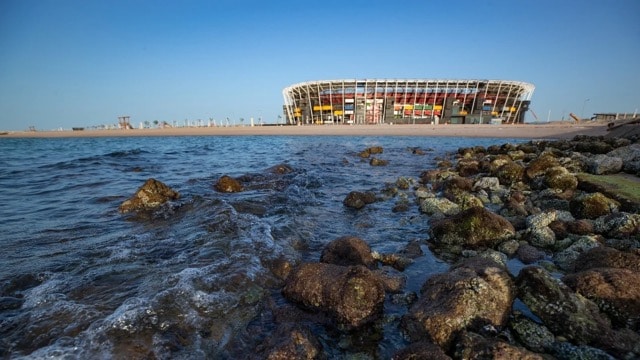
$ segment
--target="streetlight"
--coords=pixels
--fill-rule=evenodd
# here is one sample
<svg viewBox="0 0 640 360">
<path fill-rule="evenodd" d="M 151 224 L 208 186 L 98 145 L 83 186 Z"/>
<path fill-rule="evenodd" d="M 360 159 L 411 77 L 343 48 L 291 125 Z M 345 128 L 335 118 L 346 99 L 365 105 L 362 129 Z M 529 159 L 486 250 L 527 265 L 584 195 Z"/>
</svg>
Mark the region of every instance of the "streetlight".
<svg viewBox="0 0 640 360">
<path fill-rule="evenodd" d="M 588 98 L 584 100 L 581 114 L 581 120 L 584 119 L 584 110 L 587 102 L 591 100 Z"/>
</svg>

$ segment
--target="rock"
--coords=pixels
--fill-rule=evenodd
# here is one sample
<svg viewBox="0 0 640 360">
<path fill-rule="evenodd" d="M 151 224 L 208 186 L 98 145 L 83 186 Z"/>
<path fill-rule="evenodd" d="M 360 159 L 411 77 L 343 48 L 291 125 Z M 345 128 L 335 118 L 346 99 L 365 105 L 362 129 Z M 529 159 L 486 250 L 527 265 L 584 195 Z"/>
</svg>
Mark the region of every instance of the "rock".
<svg viewBox="0 0 640 360">
<path fill-rule="evenodd" d="M 603 247 L 594 247 L 582 253 L 576 260 L 574 264 L 575 272 L 598 268 L 613 268 L 626 269 L 634 271 L 638 271 L 640 268 L 640 252 L 624 252 L 608 247 L 601 246 Z"/>
<path fill-rule="evenodd" d="M 575 145 L 575 151 L 586 153 L 597 154 L 605 154 L 613 150 L 613 147 L 605 142 L 595 138 L 587 139 L 582 139 L 577 141 L 574 137 Z"/>
<path fill-rule="evenodd" d="M 609 237 L 618 238 L 626 238 L 640 234 L 640 214 L 631 214 L 624 212 L 619 213 L 614 213 L 599 217 L 594 223 L 595 231 Z"/>
<path fill-rule="evenodd" d="M 522 315 L 519 315 L 512 318 L 509 323 L 509 326 L 513 331 L 519 341 L 527 348 L 533 351 L 543 353 L 555 342 L 555 336 L 548 328 L 543 325 L 537 323 Z"/>
<path fill-rule="evenodd" d="M 376 201 L 375 194 L 372 192 L 366 192 L 352 191 L 347 195 L 343 201 L 344 206 L 356 209 L 360 209 L 366 205 L 366 204 L 370 204 Z"/>
<path fill-rule="evenodd" d="M 428 279 L 423 286 L 419 300 L 413 305 L 408 313 L 401 319 L 401 325 L 409 337 L 416 340 L 430 338 L 446 351 L 452 343 L 457 333 L 468 328 L 480 328 L 486 325 L 497 327 L 503 326 L 507 321 L 515 295 L 513 283 L 506 269 L 491 260 L 479 258 L 470 258 L 453 267 L 449 272 L 435 275 Z"/>
<path fill-rule="evenodd" d="M 175 200 L 179 198 L 179 193 L 175 191 L 160 181 L 150 178 L 140 187 L 132 197 L 122 203 L 119 208 L 120 212 L 125 213 L 133 211 L 148 210 L 154 209 L 170 200 Z"/>
<path fill-rule="evenodd" d="M 385 297 L 384 286 L 378 276 L 363 266 L 352 266 L 348 267 L 323 263 L 306 263 L 290 274 L 285 283 L 283 290 L 284 296 L 291 301 L 301 304 L 307 308 L 327 313 L 337 320 L 340 324 L 350 327 L 358 327 L 377 319 L 381 314 Z"/>
<path fill-rule="evenodd" d="M 392 356 L 392 360 L 450 360 L 451 358 L 438 346 L 430 342 L 424 340 L 419 342 L 413 343 L 403 349 L 398 351 Z"/>
<path fill-rule="evenodd" d="M 518 247 L 517 254 L 518 259 L 525 264 L 531 264 L 535 262 L 544 258 L 546 254 L 535 247 L 527 244 L 523 244 Z"/>
<path fill-rule="evenodd" d="M 595 236 L 583 236 L 573 242 L 570 246 L 563 250 L 555 253 L 553 256 L 554 261 L 558 267 L 566 271 L 573 271 L 575 265 L 575 261 L 579 258 L 580 255 L 592 249 L 601 245 Z"/>
<path fill-rule="evenodd" d="M 640 143 L 637 143 L 617 148 L 606 154 L 612 157 L 619 158 L 622 160 L 623 164 L 622 170 L 627 173 L 634 174 L 640 174 Z"/>
<path fill-rule="evenodd" d="M 589 220 L 582 219 L 564 223 L 567 225 L 567 232 L 578 235 L 586 235 L 593 234 L 594 230 L 594 225 Z"/>
<path fill-rule="evenodd" d="M 548 169 L 555 167 L 560 165 L 557 159 L 553 156 L 549 154 L 545 154 L 530 162 L 525 169 L 525 174 L 528 179 L 534 179 L 535 177 L 544 175 Z"/>
<path fill-rule="evenodd" d="M 501 184 L 512 185 L 518 182 L 522 181 L 525 170 L 523 166 L 515 162 L 512 161 L 507 163 L 502 166 L 495 172 L 495 176 L 499 178 Z"/>
<path fill-rule="evenodd" d="M 460 159 L 457 163 L 456 167 L 456 171 L 463 177 L 467 177 L 475 175 L 479 173 L 480 169 L 479 162 L 474 159 Z"/>
<path fill-rule="evenodd" d="M 453 245 L 461 245 L 472 248 L 483 247 L 493 247 L 503 241 L 507 240 L 515 235 L 515 229 L 508 220 L 482 207 L 475 207 L 463 211 L 450 217 L 434 222 L 431 227 L 432 239 L 436 244 Z"/>
<path fill-rule="evenodd" d="M 270 167 L 270 168 L 266 170 L 271 173 L 280 175 L 284 174 L 288 174 L 294 171 L 292 167 L 287 164 L 282 163 L 284 164 L 280 164 Z"/>
<path fill-rule="evenodd" d="M 445 198 L 424 198 L 420 203 L 420 211 L 429 215 L 435 215 L 439 214 L 448 215 L 454 215 L 460 212 L 460 207 L 455 203 Z"/>
<path fill-rule="evenodd" d="M 613 174 L 617 173 L 621 171 L 623 167 L 623 162 L 621 158 L 616 157 L 612 157 L 603 154 L 599 154 L 589 158 L 588 165 L 588 172 L 592 174 L 598 175 L 609 174 Z"/>
<path fill-rule="evenodd" d="M 371 269 L 375 268 L 376 262 L 372 255 L 371 249 L 367 243 L 361 238 L 353 236 L 343 236 L 328 243 L 324 248 L 321 254 L 320 262 L 343 266 L 362 265 Z"/>
<path fill-rule="evenodd" d="M 413 261 L 411 258 L 402 256 L 397 254 L 382 254 L 375 252 L 372 253 L 374 259 L 375 259 L 382 263 L 383 265 L 390 266 L 399 271 L 404 271 L 406 267 L 413 263 Z"/>
<path fill-rule="evenodd" d="M 382 283 L 386 292 L 397 294 L 402 292 L 402 291 L 406 285 L 406 277 L 396 270 L 388 267 L 383 267 L 385 268 L 374 270 L 373 272 Z"/>
<path fill-rule="evenodd" d="M 476 191 L 480 189 L 487 190 L 496 190 L 500 189 L 500 183 L 498 178 L 496 177 L 482 177 L 475 181 L 471 190 Z"/>
<path fill-rule="evenodd" d="M 610 214 L 613 212 L 617 212 L 620 206 L 620 203 L 603 195 L 602 193 L 597 192 L 595 193 L 587 193 L 577 197 L 570 201 L 570 209 L 572 214 L 578 218 L 595 219 L 601 216 Z"/>
<path fill-rule="evenodd" d="M 555 245 L 556 241 L 556 237 L 554 232 L 548 225 L 543 227 L 534 227 L 529 229 L 529 242 L 534 246 L 542 248 L 549 248 Z"/>
<path fill-rule="evenodd" d="M 219 192 L 227 193 L 231 193 L 242 192 L 243 188 L 242 184 L 237 180 L 227 175 L 223 175 L 223 176 L 219 178 L 214 187 Z"/>
<path fill-rule="evenodd" d="M 578 184 L 578 180 L 576 176 L 572 174 L 565 168 L 561 166 L 557 166 L 551 168 L 546 171 L 545 176 L 545 182 L 548 187 L 562 191 L 573 190 L 577 188 Z"/>
<path fill-rule="evenodd" d="M 516 280 L 518 291 L 518 296 L 529 308 L 553 333 L 564 337 L 579 344 L 590 344 L 596 342 L 604 330 L 610 328 L 610 321 L 600 313 L 597 305 L 585 298 L 576 294 L 566 285 L 552 276 L 545 269 L 535 266 L 522 268 Z"/>
<path fill-rule="evenodd" d="M 532 352 L 524 348 L 512 345 L 504 341 L 484 337 L 476 333 L 470 332 L 464 332 L 456 341 L 454 358 L 459 359 L 479 360 L 484 359 L 508 359 L 531 360 L 546 360 L 543 356 Z"/>
<path fill-rule="evenodd" d="M 615 327 L 628 328 L 635 331 L 640 330 L 640 273 L 637 273 L 637 267 L 634 271 L 627 269 L 605 268 L 595 268 L 585 271 L 568 275 L 563 278 L 563 282 L 575 291 L 596 303 L 604 314 L 605 312 L 612 321 Z"/>
<path fill-rule="evenodd" d="M 369 163 L 372 166 L 384 166 L 388 165 L 388 160 L 378 159 L 380 158 L 372 157 Z"/>
<path fill-rule="evenodd" d="M 383 153 L 383 147 L 379 146 L 372 146 L 374 147 L 370 147 L 362 151 L 358 154 L 361 158 L 368 158 L 373 154 L 379 154 Z"/>
<path fill-rule="evenodd" d="M 320 343 L 308 328 L 298 324 L 285 323 L 279 325 L 277 329 L 258 347 L 257 352 L 261 354 L 260 358 L 272 360 L 299 359 L 319 359 L 323 357 L 323 350 Z"/>
</svg>

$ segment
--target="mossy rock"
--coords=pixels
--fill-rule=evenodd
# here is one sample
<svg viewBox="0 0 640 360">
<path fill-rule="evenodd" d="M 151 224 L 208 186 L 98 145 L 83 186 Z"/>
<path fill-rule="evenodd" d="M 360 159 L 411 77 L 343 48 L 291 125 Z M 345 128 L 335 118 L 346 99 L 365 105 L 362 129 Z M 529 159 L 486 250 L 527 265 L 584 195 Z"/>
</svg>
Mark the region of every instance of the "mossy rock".
<svg viewBox="0 0 640 360">
<path fill-rule="evenodd" d="M 575 175 L 571 174 L 567 169 L 561 166 L 557 166 L 551 168 L 546 171 L 545 176 L 545 182 L 548 187 L 564 191 L 569 190 L 575 190 L 578 184 L 578 180 Z"/>
<path fill-rule="evenodd" d="M 550 154 L 545 154 L 532 161 L 526 166 L 525 173 L 528 178 L 532 179 L 538 176 L 544 175 L 548 169 L 560 165 L 556 157 Z"/>
<path fill-rule="evenodd" d="M 595 193 L 589 193 L 581 195 L 570 201 L 570 209 L 573 215 L 579 218 L 595 219 L 601 216 L 610 214 L 610 213 L 618 211 L 620 203 L 603 195 L 602 193 L 597 192 Z"/>
<path fill-rule="evenodd" d="M 636 176 L 625 174 L 597 175 L 581 173 L 577 175 L 579 183 L 578 188 L 587 191 L 596 192 L 600 192 L 611 198 L 619 202 L 623 211 L 635 212 L 640 211 L 640 178 Z"/>
<path fill-rule="evenodd" d="M 515 235 L 515 230 L 513 226 L 507 219 L 488 210 L 482 207 L 474 207 L 463 211 L 456 215 L 441 220 L 434 223 L 431 228 L 432 238 L 436 244 L 449 245 L 461 245 L 472 248 L 485 247 L 493 247 L 502 242 L 509 239 Z"/>
<path fill-rule="evenodd" d="M 511 185 L 520 181 L 523 179 L 524 171 L 525 171 L 524 167 L 517 163 L 513 162 L 508 162 L 502 166 L 497 170 L 495 175 L 499 178 L 501 184 Z"/>
</svg>

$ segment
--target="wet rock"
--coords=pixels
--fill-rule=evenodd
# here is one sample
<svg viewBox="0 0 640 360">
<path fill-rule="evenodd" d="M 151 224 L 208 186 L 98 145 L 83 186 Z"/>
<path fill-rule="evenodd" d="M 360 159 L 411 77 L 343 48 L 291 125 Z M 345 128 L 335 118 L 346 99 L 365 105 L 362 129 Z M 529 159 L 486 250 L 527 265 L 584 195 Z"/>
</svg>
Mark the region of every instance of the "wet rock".
<svg viewBox="0 0 640 360">
<path fill-rule="evenodd" d="M 170 200 L 175 200 L 179 198 L 179 193 L 160 181 L 150 178 L 140 187 L 132 197 L 122 203 L 119 208 L 119 212 L 126 213 L 133 211 L 148 210 L 156 208 Z"/>
<path fill-rule="evenodd" d="M 262 355 L 259 358 L 272 360 L 299 359 L 320 359 L 324 358 L 321 344 L 308 328 L 302 326 L 297 324 L 286 323 L 278 326 L 278 328 L 258 347 L 257 352 Z"/>
<path fill-rule="evenodd" d="M 288 174 L 294 171 L 292 167 L 287 164 L 282 163 L 284 164 L 280 164 L 270 167 L 270 168 L 266 170 L 271 173 L 280 175 L 287 174 Z"/>
<path fill-rule="evenodd" d="M 536 266 L 530 266 L 522 269 L 517 277 L 516 282 L 518 289 L 518 296 L 529 308 L 554 334 L 562 336 L 579 344 L 590 344 L 596 342 L 602 334 L 603 329 L 610 329 L 610 321 L 600 313 L 597 305 L 585 298 L 576 294 L 566 285 L 553 277 L 545 270 Z"/>
<path fill-rule="evenodd" d="M 439 346 L 427 341 L 422 341 L 413 343 L 401 350 L 397 352 L 393 355 L 392 360 L 449 360 L 451 359 Z"/>
<path fill-rule="evenodd" d="M 548 225 L 543 227 L 535 227 L 529 229 L 529 236 L 528 238 L 531 245 L 542 248 L 549 248 L 553 247 L 556 243 L 556 237 L 554 232 Z"/>
<path fill-rule="evenodd" d="M 603 247 L 595 247 L 584 252 L 575 260 L 575 271 L 583 271 L 598 268 L 611 268 L 628 269 L 634 271 L 640 270 L 640 252 L 624 252 L 608 247 L 601 246 Z"/>
<path fill-rule="evenodd" d="M 637 331 L 640 327 L 640 273 L 627 269 L 605 268 L 595 268 L 581 272 L 568 275 L 563 278 L 563 282 L 575 291 L 585 297 L 591 300 L 598 305 L 602 312 L 607 314 L 613 322 L 614 326 L 627 328 Z"/>
<path fill-rule="evenodd" d="M 328 313 L 341 324 L 350 327 L 358 327 L 376 319 L 380 316 L 385 298 L 384 286 L 378 276 L 363 266 L 352 266 L 348 267 L 323 263 L 306 263 L 290 274 L 283 289 L 284 296 L 291 301 L 298 303 L 307 308 Z"/>
<path fill-rule="evenodd" d="M 541 353 L 547 351 L 545 350 L 555 342 L 555 336 L 548 328 L 543 325 L 539 324 L 524 316 L 520 315 L 514 317 L 509 321 L 509 326 L 517 338 L 524 346 L 530 350 Z"/>
<path fill-rule="evenodd" d="M 504 341 L 491 338 L 486 338 L 479 334 L 472 332 L 465 332 L 457 338 L 455 350 L 454 358 L 459 359 L 479 360 L 482 359 L 509 359 L 532 360 L 542 360 L 546 359 L 542 355 L 536 354 L 524 348 L 512 345 Z"/>
<path fill-rule="evenodd" d="M 25 300 L 24 298 L 20 298 L 9 296 L 0 296 L 0 311 L 19 309 L 21 307 Z"/>
<path fill-rule="evenodd" d="M 413 259 L 396 254 L 382 254 L 375 252 L 371 253 L 375 259 L 379 261 L 384 265 L 390 266 L 400 271 L 404 271 L 406 267 L 413 263 Z"/>
<path fill-rule="evenodd" d="M 382 283 L 386 292 L 391 293 L 401 293 L 406 285 L 406 277 L 402 275 L 399 271 L 388 267 L 385 267 L 381 269 L 377 269 L 373 271 L 374 273 Z"/>
<path fill-rule="evenodd" d="M 558 359 L 577 360 L 614 360 L 616 359 L 604 351 L 593 347 L 582 345 L 577 346 L 567 342 L 553 342 L 547 349 L 549 353 Z"/>
<path fill-rule="evenodd" d="M 356 209 L 362 209 L 366 204 L 370 204 L 376 201 L 375 193 L 371 192 L 352 191 L 347 195 L 343 201 L 344 206 Z"/>
<path fill-rule="evenodd" d="M 424 171 L 420 174 L 420 179 L 423 184 L 431 184 L 434 190 L 438 190 L 443 182 L 447 179 L 452 176 L 458 176 L 456 173 L 446 169 L 432 169 Z"/>
<path fill-rule="evenodd" d="M 361 157 L 362 158 L 368 158 L 373 154 L 380 154 L 384 152 L 383 147 L 379 146 L 372 146 L 374 147 L 370 147 L 362 151 L 357 155 Z"/>
<path fill-rule="evenodd" d="M 572 214 L 578 218 L 595 219 L 601 216 L 610 214 L 613 212 L 617 212 L 620 206 L 620 203 L 603 195 L 602 193 L 597 192 L 595 193 L 587 193 L 579 196 L 570 201 L 570 209 Z"/>
<path fill-rule="evenodd" d="M 237 180 L 227 175 L 223 175 L 223 176 L 219 178 L 214 187 L 218 192 L 228 193 L 232 193 L 241 192 L 243 188 L 242 184 Z"/>
<path fill-rule="evenodd" d="M 450 217 L 434 222 L 431 227 L 432 239 L 436 245 L 461 245 L 472 248 L 483 247 L 493 247 L 503 241 L 507 240 L 515 235 L 515 229 L 508 220 L 482 207 L 477 207 L 468 209 Z"/>
<path fill-rule="evenodd" d="M 381 159 L 374 157 L 372 159 L 371 157 L 369 164 L 372 166 L 384 166 L 388 165 L 389 162 L 390 161 Z"/>
<path fill-rule="evenodd" d="M 479 258 L 473 258 L 465 260 L 446 273 L 434 275 L 426 281 L 421 290 L 421 295 L 419 299 L 402 319 L 401 326 L 410 338 L 417 340 L 429 337 L 446 351 L 453 342 L 456 335 L 466 329 L 481 328 L 486 325 L 497 327 L 503 326 L 507 320 L 515 294 L 513 283 L 505 268 L 491 260 Z"/>
<path fill-rule="evenodd" d="M 343 236 L 328 243 L 324 248 L 321 254 L 320 262 L 343 266 L 362 265 L 371 269 L 375 267 L 376 261 L 372 255 L 371 249 L 367 243 L 361 238 L 353 236 Z"/>
<path fill-rule="evenodd" d="M 621 158 L 608 156 L 609 155 L 600 154 L 589 158 L 588 163 L 588 172 L 592 174 L 598 175 L 609 174 L 613 174 L 617 173 L 621 171 L 623 167 L 623 162 Z"/>
</svg>

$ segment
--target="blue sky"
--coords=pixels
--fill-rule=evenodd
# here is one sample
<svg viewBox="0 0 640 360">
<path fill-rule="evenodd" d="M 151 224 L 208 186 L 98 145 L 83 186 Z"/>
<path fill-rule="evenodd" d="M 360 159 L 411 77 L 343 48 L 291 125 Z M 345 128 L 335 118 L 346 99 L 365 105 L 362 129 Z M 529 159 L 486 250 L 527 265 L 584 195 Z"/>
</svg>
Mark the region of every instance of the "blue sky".
<svg viewBox="0 0 640 360">
<path fill-rule="evenodd" d="M 531 106 L 541 120 L 567 118 L 570 111 L 588 116 L 595 112 L 633 112 L 640 107 L 640 0 L 527 1 L 500 0 L 447 1 L 376 1 L 372 0 L 268 1 L 221 0 L 216 1 L 70 0 L 0 0 L 0 130 L 22 130 L 31 125 L 42 130 L 116 123 L 119 115 L 130 115 L 133 125 L 145 121 L 174 121 L 261 117 L 267 122 L 276 122 L 282 108 L 282 88 L 302 81 L 353 78 L 496 79 L 526 81 L 536 85 Z"/>
</svg>

